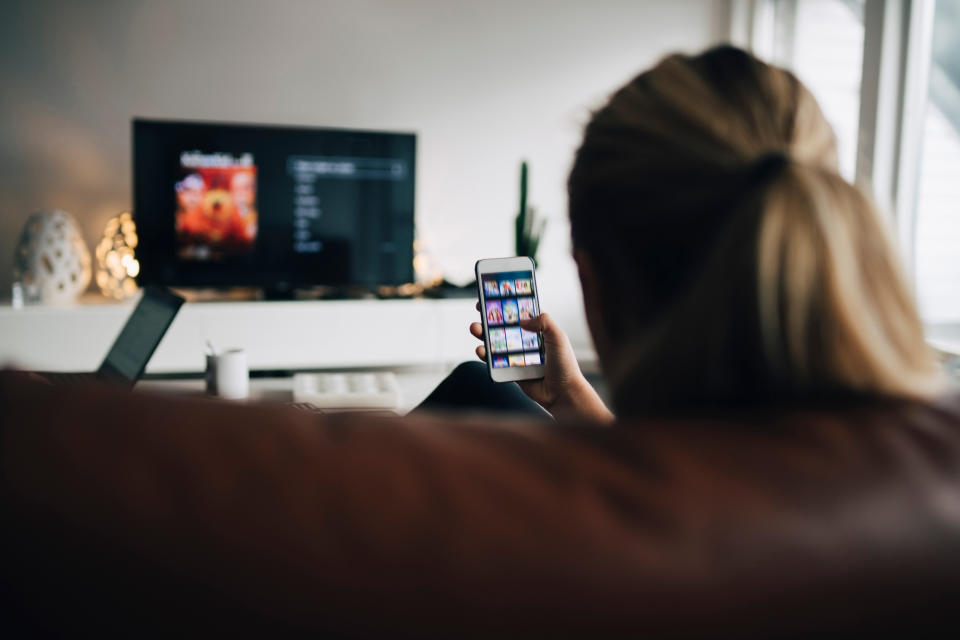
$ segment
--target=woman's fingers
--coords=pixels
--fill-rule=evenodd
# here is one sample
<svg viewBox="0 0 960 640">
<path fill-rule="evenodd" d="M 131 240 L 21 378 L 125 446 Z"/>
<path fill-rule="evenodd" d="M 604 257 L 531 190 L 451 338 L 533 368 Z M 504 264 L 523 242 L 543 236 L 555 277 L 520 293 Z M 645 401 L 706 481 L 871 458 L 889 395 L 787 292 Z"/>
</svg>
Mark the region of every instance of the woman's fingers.
<svg viewBox="0 0 960 640">
<path fill-rule="evenodd" d="M 483 332 L 482 325 L 477 322 L 469 324 L 469 330 L 472 335 L 478 339 L 483 340 Z M 475 350 L 477 357 L 482 361 L 486 361 L 486 351 L 484 345 L 478 345 Z M 476 305 L 476 309 L 479 313 L 481 310 L 480 302 L 477 301 Z"/>
<path fill-rule="evenodd" d="M 556 328 L 552 320 L 548 314 L 544 313 L 538 316 L 522 320 L 519 323 L 521 327 L 529 331 L 537 331 L 545 334 L 549 334 L 554 332 Z"/>
</svg>

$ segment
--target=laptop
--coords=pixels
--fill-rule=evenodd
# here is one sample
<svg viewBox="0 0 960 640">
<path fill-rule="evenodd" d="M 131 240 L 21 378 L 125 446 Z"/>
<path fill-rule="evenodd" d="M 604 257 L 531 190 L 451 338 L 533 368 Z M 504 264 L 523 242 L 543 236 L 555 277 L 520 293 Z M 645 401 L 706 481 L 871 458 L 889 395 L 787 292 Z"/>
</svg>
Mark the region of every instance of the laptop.
<svg viewBox="0 0 960 640">
<path fill-rule="evenodd" d="M 146 366 L 184 301 L 181 297 L 164 288 L 148 286 L 143 289 L 142 296 L 99 368 L 96 372 L 73 373 L 53 372 L 36 372 L 54 384 L 73 384 L 95 381 L 108 382 L 132 387 L 142 377 Z"/>
</svg>

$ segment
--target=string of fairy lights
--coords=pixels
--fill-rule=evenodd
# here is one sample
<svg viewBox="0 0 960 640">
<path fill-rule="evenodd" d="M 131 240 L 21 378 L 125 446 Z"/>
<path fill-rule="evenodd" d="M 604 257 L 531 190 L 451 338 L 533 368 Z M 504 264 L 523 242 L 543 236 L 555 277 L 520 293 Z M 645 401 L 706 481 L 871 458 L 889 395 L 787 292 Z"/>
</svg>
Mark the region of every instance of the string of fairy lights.
<svg viewBox="0 0 960 640">
<path fill-rule="evenodd" d="M 124 212 L 108 220 L 103 236 L 97 244 L 95 252 L 98 267 L 96 275 L 97 285 L 105 296 L 117 299 L 124 299 L 134 294 L 137 290 L 136 278 L 140 270 L 140 264 L 135 255 L 138 239 L 135 223 L 130 212 Z"/>
</svg>

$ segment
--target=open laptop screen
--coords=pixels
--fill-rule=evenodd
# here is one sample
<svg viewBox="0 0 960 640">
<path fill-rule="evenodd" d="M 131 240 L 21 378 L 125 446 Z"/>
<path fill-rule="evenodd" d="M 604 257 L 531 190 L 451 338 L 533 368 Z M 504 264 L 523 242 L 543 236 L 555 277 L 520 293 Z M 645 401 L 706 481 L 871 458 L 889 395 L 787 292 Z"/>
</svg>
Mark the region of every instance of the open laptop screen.
<svg viewBox="0 0 960 640">
<path fill-rule="evenodd" d="M 152 355 L 183 303 L 183 299 L 169 291 L 155 287 L 145 287 L 141 300 L 139 301 L 97 372 L 99 378 L 115 381 L 128 381 L 131 385 L 139 379 Z"/>
</svg>

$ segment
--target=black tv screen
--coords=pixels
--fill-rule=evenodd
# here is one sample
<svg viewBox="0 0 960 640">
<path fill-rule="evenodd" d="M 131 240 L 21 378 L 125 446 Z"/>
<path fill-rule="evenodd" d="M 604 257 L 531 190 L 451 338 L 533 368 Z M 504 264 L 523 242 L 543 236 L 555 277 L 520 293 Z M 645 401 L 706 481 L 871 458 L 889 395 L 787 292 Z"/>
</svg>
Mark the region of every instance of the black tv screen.
<svg viewBox="0 0 960 640">
<path fill-rule="evenodd" d="M 414 189 L 416 139 L 414 134 L 333 129 L 163 121 L 133 120 L 133 177 L 134 213 L 139 233 L 140 284 L 194 287 L 256 286 L 279 291 L 315 285 L 395 285 L 413 281 Z"/>
</svg>

